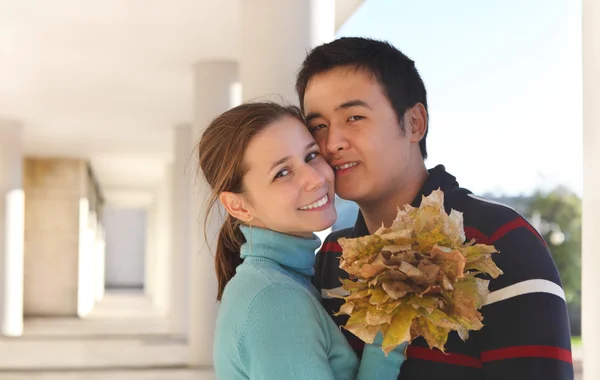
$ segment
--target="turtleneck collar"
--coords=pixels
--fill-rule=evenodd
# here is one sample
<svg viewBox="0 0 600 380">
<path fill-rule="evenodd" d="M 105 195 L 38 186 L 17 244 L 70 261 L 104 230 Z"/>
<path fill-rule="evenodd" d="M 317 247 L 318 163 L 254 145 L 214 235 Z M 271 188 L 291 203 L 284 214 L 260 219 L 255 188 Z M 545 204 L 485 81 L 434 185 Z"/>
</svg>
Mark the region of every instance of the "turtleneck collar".
<svg viewBox="0 0 600 380">
<path fill-rule="evenodd" d="M 271 260 L 276 262 L 286 269 L 299 273 L 305 276 L 314 276 L 315 251 L 321 244 L 320 240 L 314 233 L 312 239 L 304 238 L 281 233 L 267 229 L 244 226 L 239 226 L 246 239 L 246 243 L 242 245 L 240 254 L 243 260 L 250 257 L 261 258 Z"/>
</svg>

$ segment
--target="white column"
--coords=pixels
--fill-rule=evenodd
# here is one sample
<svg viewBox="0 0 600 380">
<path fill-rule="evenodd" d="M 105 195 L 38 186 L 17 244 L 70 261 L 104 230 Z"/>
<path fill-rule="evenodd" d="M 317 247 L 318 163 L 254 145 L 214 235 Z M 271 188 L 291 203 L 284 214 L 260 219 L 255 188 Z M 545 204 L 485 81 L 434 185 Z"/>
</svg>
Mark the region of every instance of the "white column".
<svg viewBox="0 0 600 380">
<path fill-rule="evenodd" d="M 208 237 L 204 234 L 203 215 L 205 208 L 205 202 L 210 194 L 210 189 L 200 174 L 193 181 L 191 216 L 190 214 L 191 232 L 190 299 L 189 344 L 190 350 L 189 365 L 194 366 L 209 366 L 213 364 L 212 353 L 216 317 L 218 308 L 216 299 L 217 291 L 217 284 L 213 260 L 214 244 L 218 230 L 220 226 L 218 218 L 211 218 L 207 229 Z M 197 64 L 195 68 L 195 107 L 192 137 L 192 144 L 196 145 L 200 138 L 203 131 L 214 117 L 239 103 L 237 64 L 232 62 L 203 62 Z M 193 155 L 190 164 L 192 168 L 198 168 L 198 159 Z"/>
<path fill-rule="evenodd" d="M 190 185 L 196 169 L 191 154 L 191 125 L 183 124 L 174 128 L 174 161 L 172 181 L 173 185 L 172 198 L 172 222 L 171 281 L 171 305 L 170 309 L 171 333 L 177 335 L 187 335 L 188 331 L 189 309 L 188 305 L 189 295 L 189 272 L 191 256 L 190 245 L 191 234 L 190 213 L 192 191 Z"/>
<path fill-rule="evenodd" d="M 583 147 L 583 165 L 584 181 L 583 194 L 582 261 L 582 337 L 584 360 L 584 380 L 595 380 L 600 379 L 600 293 L 600 277 L 597 273 L 600 263 L 596 239 L 600 231 L 600 181 L 600 49 L 600 4 L 595 0 L 583 0 L 583 7 Z"/>
<path fill-rule="evenodd" d="M 99 222 L 97 226 L 96 237 L 94 245 L 95 253 L 95 287 L 94 296 L 95 302 L 99 302 L 104 298 L 105 292 L 106 266 L 106 233 L 103 225 Z"/>
<path fill-rule="evenodd" d="M 156 245 L 156 198 L 154 195 L 154 199 L 151 204 L 146 207 L 145 243 L 144 272 L 144 294 L 154 302 L 155 294 Z"/>
<path fill-rule="evenodd" d="M 171 220 L 172 164 L 167 164 L 165 167 L 164 179 L 158 188 L 156 200 L 156 212 L 155 227 L 156 245 L 154 271 L 155 280 L 153 285 L 154 299 L 154 303 L 160 312 L 164 314 L 170 309 L 171 267 L 171 229 L 172 231 Z"/>
<path fill-rule="evenodd" d="M 79 236 L 78 269 L 77 308 L 77 316 L 82 317 L 87 315 L 92 311 L 95 301 L 95 282 L 94 277 L 96 270 L 94 266 L 96 261 L 95 254 L 95 233 L 97 218 L 95 211 L 89 211 L 89 200 L 86 198 L 81 198 L 79 204 Z"/>
<path fill-rule="evenodd" d="M 243 88 L 243 100 L 273 100 L 279 102 L 283 99 L 285 103 L 298 104 L 297 97 L 294 88 L 296 74 L 308 51 L 316 46 L 333 40 L 335 36 L 335 0 L 255 0 L 240 2 L 242 10 L 242 45 L 240 65 L 240 76 Z"/>
<path fill-rule="evenodd" d="M 242 47 L 240 65 L 240 75 L 244 101 L 271 100 L 280 103 L 299 104 L 295 88 L 295 77 L 302 62 L 310 49 L 333 40 L 335 36 L 335 0 L 255 0 L 241 2 L 242 12 Z M 316 232 L 323 241 L 332 229 Z"/>
<path fill-rule="evenodd" d="M 14 123 L 0 121 L 0 322 L 1 334 L 5 336 L 20 336 L 23 332 L 23 305 L 24 257 L 24 206 L 23 177 L 23 161 L 21 147 L 21 127 Z"/>
</svg>

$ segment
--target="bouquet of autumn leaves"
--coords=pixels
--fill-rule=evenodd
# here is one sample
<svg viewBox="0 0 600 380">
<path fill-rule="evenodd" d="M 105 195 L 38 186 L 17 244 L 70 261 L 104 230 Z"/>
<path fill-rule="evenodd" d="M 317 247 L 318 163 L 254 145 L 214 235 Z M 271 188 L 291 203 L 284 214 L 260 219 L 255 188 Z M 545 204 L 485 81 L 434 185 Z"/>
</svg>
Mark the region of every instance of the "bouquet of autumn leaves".
<svg viewBox="0 0 600 380">
<path fill-rule="evenodd" d="M 491 245 L 477 244 L 473 241 L 465 243 L 462 213 L 453 209 L 449 215 L 444 210 L 444 196 L 442 190 L 436 190 L 429 197 L 424 197 L 419 208 L 406 205 L 398 210 L 397 217 L 389 228 L 382 227 L 372 235 L 352 239 L 342 238 L 338 240 L 343 250 L 340 267 L 350 274 L 350 279 L 342 280 L 343 288 L 350 292 L 337 315 L 344 314 L 351 316 L 344 327 L 365 342 L 372 344 L 377 333 L 381 331 L 383 335 L 382 349 L 386 354 L 402 343 L 422 335 L 431 348 L 435 347 L 443 351 L 449 333 L 454 329 L 463 340 L 467 340 L 469 331 L 481 329 L 483 317 L 478 310 L 482 307 L 489 292 L 488 287 L 489 281 L 475 276 L 483 273 L 495 278 L 503 273 L 490 258 L 497 250 Z"/>
</svg>

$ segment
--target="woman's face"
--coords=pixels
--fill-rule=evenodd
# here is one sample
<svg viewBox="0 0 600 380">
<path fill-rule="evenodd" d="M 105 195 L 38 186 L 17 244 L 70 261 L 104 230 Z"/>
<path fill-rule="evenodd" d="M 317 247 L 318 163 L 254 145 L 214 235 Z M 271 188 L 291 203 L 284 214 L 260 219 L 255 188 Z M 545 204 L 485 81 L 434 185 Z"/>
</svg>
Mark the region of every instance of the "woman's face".
<svg viewBox="0 0 600 380">
<path fill-rule="evenodd" d="M 252 217 L 252 225 L 298 236 L 310 237 L 314 231 L 320 231 L 330 227 L 336 221 L 337 215 L 334 205 L 334 178 L 333 171 L 319 151 L 319 147 L 304 124 L 295 118 L 286 116 L 268 126 L 254 137 L 247 148 L 244 159 L 248 171 L 243 179 L 245 192 L 242 196 Z"/>
</svg>

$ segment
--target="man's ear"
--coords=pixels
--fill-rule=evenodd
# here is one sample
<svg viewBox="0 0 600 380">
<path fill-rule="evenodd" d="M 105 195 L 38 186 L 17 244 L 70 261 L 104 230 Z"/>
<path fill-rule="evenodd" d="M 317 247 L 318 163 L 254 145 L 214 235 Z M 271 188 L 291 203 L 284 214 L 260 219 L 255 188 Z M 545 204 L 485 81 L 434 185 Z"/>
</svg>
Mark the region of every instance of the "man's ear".
<svg viewBox="0 0 600 380">
<path fill-rule="evenodd" d="M 246 203 L 242 195 L 230 192 L 222 192 L 219 196 L 220 201 L 231 216 L 241 221 L 248 223 L 253 219 L 253 217 L 250 209 Z"/>
<path fill-rule="evenodd" d="M 428 124 L 428 117 L 426 109 L 422 103 L 418 103 L 410 109 L 409 108 L 408 115 L 408 122 L 406 128 L 410 129 L 411 141 L 414 142 L 418 142 L 424 137 L 427 130 Z"/>
</svg>

